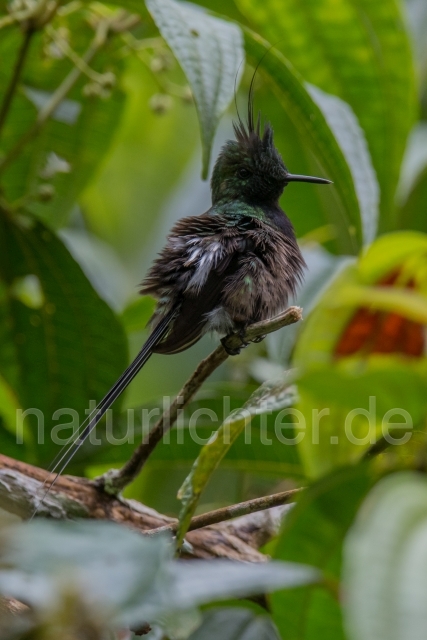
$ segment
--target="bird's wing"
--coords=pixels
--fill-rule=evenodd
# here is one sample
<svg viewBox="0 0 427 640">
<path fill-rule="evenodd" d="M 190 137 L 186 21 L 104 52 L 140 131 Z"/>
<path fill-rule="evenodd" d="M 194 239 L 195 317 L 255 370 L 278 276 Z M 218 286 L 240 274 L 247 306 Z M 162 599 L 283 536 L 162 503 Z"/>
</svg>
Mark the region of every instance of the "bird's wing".
<svg viewBox="0 0 427 640">
<path fill-rule="evenodd" d="M 166 337 L 152 350 L 157 353 L 168 354 L 177 353 L 186 349 L 199 340 L 203 334 L 207 320 L 207 314 L 220 305 L 226 279 L 238 270 L 241 253 L 237 251 L 226 255 L 209 272 L 202 286 L 196 290 L 192 289 L 183 292 L 180 305 L 180 312 L 172 324 L 169 332 Z"/>
</svg>

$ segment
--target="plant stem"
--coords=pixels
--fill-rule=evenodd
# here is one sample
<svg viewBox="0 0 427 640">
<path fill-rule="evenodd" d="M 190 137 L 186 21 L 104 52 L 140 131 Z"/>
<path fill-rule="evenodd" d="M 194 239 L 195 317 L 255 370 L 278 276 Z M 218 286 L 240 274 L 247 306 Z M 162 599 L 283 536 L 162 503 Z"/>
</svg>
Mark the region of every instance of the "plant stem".
<svg viewBox="0 0 427 640">
<path fill-rule="evenodd" d="M 28 51 L 31 39 L 35 30 L 28 26 L 23 35 L 23 39 L 16 60 L 12 75 L 5 93 L 0 110 L 0 136 L 8 114 L 21 74 Z"/>
<path fill-rule="evenodd" d="M 47 33 L 52 39 L 63 54 L 68 57 L 75 66 L 78 69 L 90 79 L 95 82 L 102 83 L 104 75 L 93 70 L 84 59 L 79 56 L 62 37 L 57 37 L 55 29 L 47 27 Z"/>
<path fill-rule="evenodd" d="M 250 500 L 219 509 L 214 510 L 192 518 L 188 530 L 191 531 L 253 513 L 261 511 L 285 504 L 292 501 L 296 494 L 303 490 L 303 488 L 294 489 Z M 176 532 L 179 524 L 177 520 L 177 522 L 148 531 L 148 535 L 153 535 L 165 531 Z"/>
<path fill-rule="evenodd" d="M 6 169 L 19 155 L 23 149 L 39 132 L 72 88 L 82 73 L 80 68 L 74 67 L 53 94 L 48 102 L 39 112 L 35 122 L 26 133 L 22 136 L 4 159 L 0 163 L 0 173 Z M 109 23 L 105 21 L 99 24 L 96 34 L 91 44 L 82 58 L 83 62 L 87 64 L 91 61 L 96 53 L 103 45 L 108 35 Z"/>
<path fill-rule="evenodd" d="M 167 431 L 171 429 L 178 416 L 178 412 L 186 406 L 205 381 L 229 356 L 222 343 L 206 358 L 202 360 L 191 376 L 184 385 L 172 404 L 162 415 L 148 435 L 137 448 L 128 462 L 119 470 L 112 469 L 95 480 L 97 486 L 104 489 L 109 494 L 116 495 L 120 492 L 137 477 L 147 460 Z M 285 326 L 298 322 L 302 317 L 302 309 L 298 307 L 289 307 L 286 311 L 269 320 L 253 324 L 248 327 L 243 338 L 237 334 L 232 334 L 223 341 L 230 350 L 238 349 L 254 339 L 277 330 Z"/>
</svg>

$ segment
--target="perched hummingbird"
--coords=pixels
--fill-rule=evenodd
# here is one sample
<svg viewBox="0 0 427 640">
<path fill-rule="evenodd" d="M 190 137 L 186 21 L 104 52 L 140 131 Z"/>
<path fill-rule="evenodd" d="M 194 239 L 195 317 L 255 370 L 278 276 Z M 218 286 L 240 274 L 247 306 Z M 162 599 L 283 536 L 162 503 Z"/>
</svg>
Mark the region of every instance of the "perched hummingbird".
<svg viewBox="0 0 427 640">
<path fill-rule="evenodd" d="M 248 103 L 248 115 L 246 126 L 239 116 L 234 126 L 235 138 L 225 144 L 215 164 L 211 181 L 212 206 L 205 214 L 182 218 L 173 227 L 165 245 L 143 281 L 141 293 L 154 296 L 158 300 L 156 309 L 150 321 L 151 333 L 139 354 L 88 418 L 86 425 L 76 441 L 62 456 L 56 466 L 61 465 L 59 474 L 108 409 L 128 385 L 153 353 L 174 354 L 189 348 L 207 332 L 215 331 L 224 336 L 234 332 L 242 333 L 248 325 L 272 317 L 286 308 L 289 296 L 293 294 L 302 278 L 305 263 L 297 243 L 292 224 L 279 205 L 279 199 L 285 187 L 291 182 L 331 183 L 328 179 L 290 174 L 274 144 L 272 126 L 267 122 L 261 135 L 260 115 L 255 125 L 253 111 L 253 101 L 250 96 Z"/>
</svg>

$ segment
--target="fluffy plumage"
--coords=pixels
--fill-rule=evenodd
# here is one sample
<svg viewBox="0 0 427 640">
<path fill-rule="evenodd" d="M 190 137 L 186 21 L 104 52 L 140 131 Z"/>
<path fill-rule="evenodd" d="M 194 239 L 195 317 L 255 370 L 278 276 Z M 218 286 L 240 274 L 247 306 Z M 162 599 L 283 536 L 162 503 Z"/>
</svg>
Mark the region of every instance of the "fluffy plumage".
<svg viewBox="0 0 427 640">
<path fill-rule="evenodd" d="M 277 209 L 267 210 L 265 220 L 249 215 L 238 215 L 230 218 L 221 213 L 215 214 L 212 210 L 201 216 L 185 218 L 179 221 L 172 230 L 165 247 L 144 280 L 142 293 L 154 295 L 160 301 L 152 320 L 153 327 L 171 309 L 179 305 L 180 311 L 165 339 L 153 351 L 161 353 L 175 353 L 188 347 L 200 338 L 206 331 L 214 330 L 223 335 L 240 330 L 254 322 L 272 317 L 286 307 L 289 296 L 295 293 L 296 287 L 302 276 L 303 261 L 289 221 L 279 218 L 284 215 Z"/>
<path fill-rule="evenodd" d="M 286 185 L 289 173 L 274 145 L 272 127 L 267 124 L 261 137 L 259 118 L 255 128 L 252 117 L 249 113 L 247 129 L 240 120 L 235 126 L 236 139 L 225 144 L 215 165 L 211 185 L 213 203 L 211 209 L 201 216 L 183 218 L 174 226 L 162 251 L 150 270 L 142 285 L 141 293 L 153 295 L 158 299 L 158 306 L 151 320 L 153 329 L 171 309 L 179 307 L 179 311 L 166 336 L 152 351 L 159 353 L 175 353 L 190 347 L 207 331 L 214 330 L 223 335 L 244 329 L 248 324 L 271 317 L 286 307 L 290 295 L 294 294 L 303 274 L 304 261 L 296 241 L 293 226 L 277 202 Z"/>
</svg>

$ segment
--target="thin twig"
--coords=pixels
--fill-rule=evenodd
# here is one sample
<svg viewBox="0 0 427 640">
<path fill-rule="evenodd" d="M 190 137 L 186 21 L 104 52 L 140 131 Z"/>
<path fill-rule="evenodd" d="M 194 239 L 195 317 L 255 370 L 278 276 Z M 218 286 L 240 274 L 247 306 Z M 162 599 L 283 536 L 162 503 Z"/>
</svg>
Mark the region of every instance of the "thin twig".
<svg viewBox="0 0 427 640">
<path fill-rule="evenodd" d="M 82 73 L 81 69 L 74 67 L 53 94 L 49 100 L 39 112 L 35 122 L 26 133 L 22 136 L 4 159 L 0 163 L 0 172 L 4 171 L 15 159 L 21 152 L 24 147 L 36 136 L 58 107 L 72 88 Z M 107 38 L 110 24 L 107 20 L 99 23 L 94 39 L 82 58 L 82 59 L 88 65 L 96 53 L 103 45 Z"/>
<path fill-rule="evenodd" d="M 109 494 L 116 495 L 135 479 L 140 472 L 149 457 L 166 432 L 172 428 L 178 416 L 179 411 L 186 406 L 208 377 L 228 358 L 228 354 L 223 345 L 225 343 L 227 349 L 236 350 L 253 340 L 284 327 L 297 322 L 302 318 L 302 309 L 298 307 L 289 307 L 286 311 L 269 320 L 253 324 L 248 327 L 243 338 L 237 334 L 230 335 L 208 356 L 198 366 L 194 372 L 184 385 L 172 404 L 162 415 L 148 435 L 137 448 L 128 462 L 119 470 L 112 469 L 95 480 L 96 485 L 102 488 Z"/>
<path fill-rule="evenodd" d="M 56 30 L 49 26 L 46 31 L 49 36 L 65 56 L 69 58 L 76 68 L 80 70 L 82 74 L 84 74 L 91 80 L 100 84 L 104 82 L 105 75 L 97 72 L 90 67 L 85 60 L 78 55 L 72 48 L 65 39 L 57 34 Z"/>
<path fill-rule="evenodd" d="M 304 489 L 302 488 L 295 489 L 238 503 L 230 506 L 214 510 L 192 518 L 188 530 L 191 531 L 227 521 L 238 517 L 272 508 L 273 507 L 280 506 L 293 501 L 294 496 Z M 161 526 L 145 533 L 151 535 L 157 534 L 165 531 L 176 532 L 179 524 L 178 520 L 170 525 Z"/>
<path fill-rule="evenodd" d="M 24 32 L 22 42 L 16 60 L 12 75 L 10 79 L 9 84 L 6 90 L 0 110 L 0 136 L 6 120 L 20 77 L 28 51 L 31 39 L 34 33 L 34 28 L 28 27 Z"/>
</svg>

